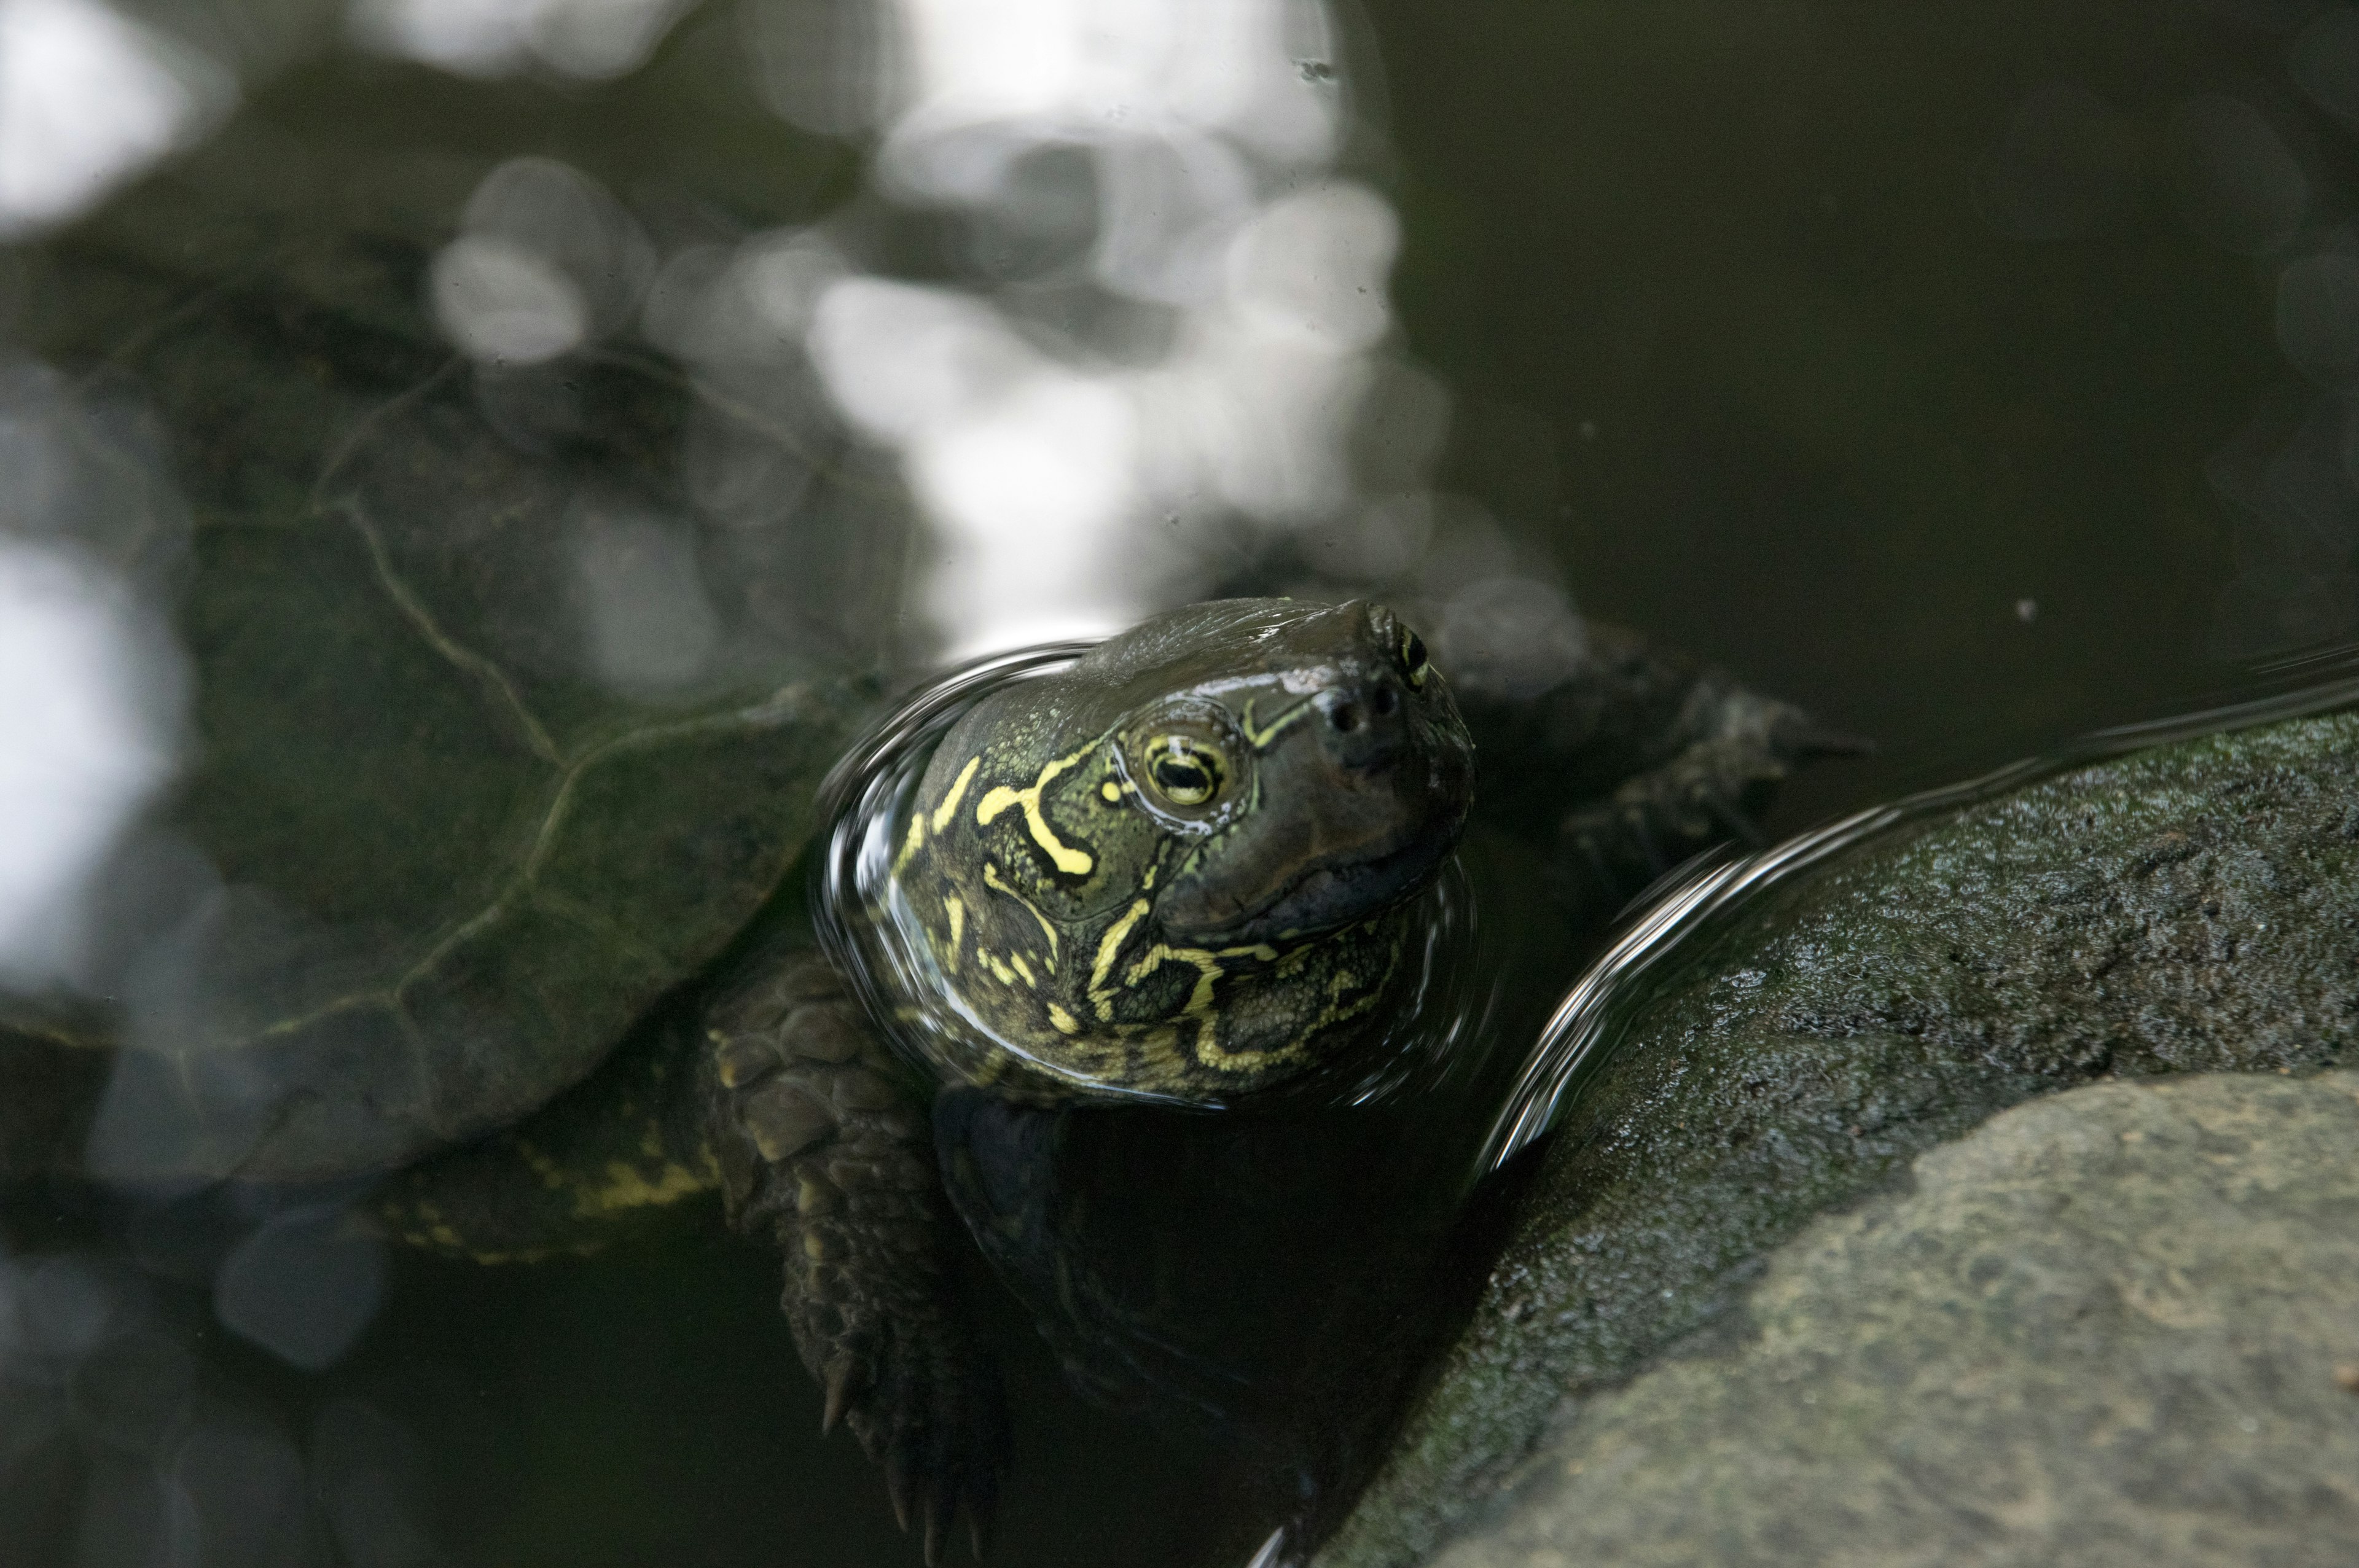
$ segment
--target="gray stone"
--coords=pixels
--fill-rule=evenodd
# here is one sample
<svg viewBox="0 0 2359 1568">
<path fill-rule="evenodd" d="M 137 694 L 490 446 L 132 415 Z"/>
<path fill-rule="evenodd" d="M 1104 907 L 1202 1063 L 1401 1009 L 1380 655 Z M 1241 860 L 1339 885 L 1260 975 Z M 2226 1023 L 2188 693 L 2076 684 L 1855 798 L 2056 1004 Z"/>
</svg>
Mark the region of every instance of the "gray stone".
<svg viewBox="0 0 2359 1568">
<path fill-rule="evenodd" d="M 1777 1254 L 1749 1295 L 1744 1336 L 1719 1336 L 1582 1405 L 1530 1459 L 1500 1516 L 1440 1555 L 1439 1568 L 1777 1563 L 1890 1567 L 2072 1563 L 2078 1568 L 2344 1565 L 2359 1561 L 2359 1397 L 2336 1380 L 2359 1356 L 2359 1073 L 2301 1079 L 2221 1076 L 2087 1087 L 2012 1110 L 1915 1162 L 1915 1186 L 1818 1223 Z"/>
<path fill-rule="evenodd" d="M 2312 1073 L 2348 1058 L 2359 1022 L 2359 719 L 2346 712 L 2160 748 L 2070 773 L 1874 839 L 1745 905 L 1690 941 L 1675 972 L 1649 977 L 1617 1048 L 1563 1116 L 1473 1317 L 1408 1415 L 1392 1456 L 1319 1560 L 1323 1568 L 1391 1568 L 1423 1558 L 1516 1467 L 1550 1421 L 1631 1376 L 1674 1342 L 1729 1319 L 1768 1255 L 1819 1216 L 1904 1178 L 1913 1159 L 2021 1101 L 2102 1078 L 2210 1071 Z"/>
</svg>

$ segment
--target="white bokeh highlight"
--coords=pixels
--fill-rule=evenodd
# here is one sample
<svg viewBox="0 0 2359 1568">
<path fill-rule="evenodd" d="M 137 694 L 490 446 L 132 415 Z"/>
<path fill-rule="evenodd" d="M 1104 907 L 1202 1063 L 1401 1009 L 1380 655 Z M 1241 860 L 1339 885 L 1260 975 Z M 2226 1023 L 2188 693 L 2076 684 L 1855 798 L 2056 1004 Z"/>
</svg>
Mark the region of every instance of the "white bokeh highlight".
<svg viewBox="0 0 2359 1568">
<path fill-rule="evenodd" d="M 235 104 L 235 78 L 212 59 L 93 0 L 0 0 L 0 240 L 15 239 L 67 222 L 158 161 L 199 139 Z"/>
<path fill-rule="evenodd" d="M 722 639 L 721 622 L 703 584 L 692 533 L 679 524 L 652 515 L 593 508 L 574 518 L 570 541 L 574 590 L 591 667 L 606 685 L 630 697 L 656 700 L 690 688 L 705 672 Z"/>
<path fill-rule="evenodd" d="M 525 367 L 559 358 L 630 321 L 656 269 L 653 252 L 632 217 L 602 187 L 568 165 L 546 157 L 526 157 L 505 161 L 484 178 L 462 211 L 462 232 L 437 253 L 429 269 L 429 294 L 437 323 L 454 346 L 481 363 Z"/>
<path fill-rule="evenodd" d="M 536 70 L 591 81 L 618 77 L 642 65 L 694 0 L 353 0 L 348 31 L 361 47 L 473 78 L 494 78 Z"/>
<path fill-rule="evenodd" d="M 589 332 L 589 308 L 572 282 L 544 258 L 506 241 L 478 235 L 463 235 L 443 247 L 430 267 L 430 294 L 437 319 L 458 348 L 478 361 L 530 364 L 552 359 L 582 345 Z"/>
<path fill-rule="evenodd" d="M 897 451 L 939 546 L 920 586 L 923 606 L 956 655 L 1055 636 L 1108 633 L 1190 588 L 1183 529 L 1219 518 L 1281 531 L 1343 515 L 1355 503 L 1349 440 L 1393 328 L 1386 286 L 1398 246 L 1398 222 L 1379 194 L 1337 171 L 1348 131 L 1324 10 L 1288 0 L 1032 0 L 981 9 L 941 0 L 897 0 L 853 28 L 872 90 L 835 97 L 886 104 L 875 179 L 896 201 L 962 212 L 1027 243 L 1072 200 L 1092 205 L 1086 245 L 1068 261 L 1043 240 L 1044 274 L 968 288 L 846 275 L 817 293 L 807 346 L 825 388 L 857 431 Z M 1078 333 L 1044 332 L 1026 315 L 1025 289 L 1094 289 L 1163 327 L 1158 346 L 1144 355 Z M 1040 189 L 1038 158 L 1079 157 L 1088 172 L 1087 196 Z M 790 82 L 771 95 L 793 113 Z"/>
<path fill-rule="evenodd" d="M 8 741 L 0 751 L 0 984 L 24 990 L 81 980 L 91 935 L 85 912 L 108 854 L 125 827 L 173 773 L 182 672 L 165 658 L 136 602 L 119 582 L 73 550 L 0 535 L 0 732 Z"/>
</svg>

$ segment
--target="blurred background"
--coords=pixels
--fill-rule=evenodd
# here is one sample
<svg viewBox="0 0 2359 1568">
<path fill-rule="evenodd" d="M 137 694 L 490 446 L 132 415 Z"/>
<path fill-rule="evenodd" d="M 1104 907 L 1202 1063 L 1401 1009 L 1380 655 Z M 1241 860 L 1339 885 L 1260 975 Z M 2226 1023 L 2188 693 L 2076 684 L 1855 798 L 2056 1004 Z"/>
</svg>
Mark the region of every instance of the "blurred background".
<svg viewBox="0 0 2359 1568">
<path fill-rule="evenodd" d="M 1511 695 L 1559 678 L 1594 615 L 1715 660 L 1880 748 L 1789 788 L 1774 827 L 1973 772 L 2094 727 L 2195 708 L 2298 674 L 2359 629 L 2359 6 L 2318 0 L 1981 0 L 1930 9 L 1829 0 L 0 0 L 0 989 L 66 1012 L 105 1000 L 152 1022 L 235 1000 L 192 921 L 269 922 L 293 951 L 361 940 L 310 912 L 241 904 L 237 877 L 158 827 L 239 723 L 197 637 L 236 530 L 333 502 L 330 479 L 404 452 L 407 388 L 424 385 L 536 467 L 536 524 L 482 557 L 499 667 L 568 701 L 684 708 L 814 672 L 899 674 L 1233 591 L 1385 596 L 1427 633 L 1447 675 Z M 767 1308 L 766 1263 L 683 1228 L 626 1256 L 499 1281 L 345 1239 L 308 1206 L 166 1193 L 122 1255 L 78 1252 L 36 1227 L 0 1265 L 0 1539 L 79 1563 L 902 1561 L 857 1455 L 777 1427 L 776 1390 L 803 1390 Z M 1080 1415 L 1032 1422 L 1019 1465 L 1075 1478 L 1060 1498 L 1011 1502 L 1012 1561 L 1093 1563 L 1161 1519 L 1173 1563 L 1201 1562 L 1222 1532 L 1188 1504 L 1205 1455 L 1114 1439 Z M 240 357 L 304 310 L 365 326 L 393 346 L 315 365 L 296 349 Z M 613 374 L 679 394 L 653 415 L 600 400 Z M 455 470 L 450 537 L 473 525 Z"/>
</svg>

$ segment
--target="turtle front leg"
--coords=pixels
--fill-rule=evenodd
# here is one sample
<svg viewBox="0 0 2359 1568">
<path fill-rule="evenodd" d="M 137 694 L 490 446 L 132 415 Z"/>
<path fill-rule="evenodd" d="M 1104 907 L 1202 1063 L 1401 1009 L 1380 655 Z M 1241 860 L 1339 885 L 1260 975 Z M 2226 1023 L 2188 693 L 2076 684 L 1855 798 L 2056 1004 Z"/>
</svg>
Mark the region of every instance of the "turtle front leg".
<svg viewBox="0 0 2359 1568">
<path fill-rule="evenodd" d="M 1576 910 L 1603 914 L 1688 856 L 1718 841 L 1759 842 L 1755 817 L 1787 774 L 1814 758 L 1866 752 L 1867 743 L 1820 726 L 1798 707 L 1744 687 L 1726 674 L 1609 623 L 1584 624 L 1578 654 L 1544 691 L 1517 692 L 1499 687 L 1479 665 L 1457 688 L 1460 704 L 1477 741 L 1488 816 L 1512 831 L 1547 834 L 1553 825 L 1555 880 L 1560 898 Z"/>
<path fill-rule="evenodd" d="M 1682 745 L 1668 759 L 1621 782 L 1606 798 L 1584 801 L 1567 810 L 1557 825 L 1560 874 L 1572 887 L 1587 885 L 1627 893 L 1701 849 L 1728 839 L 1755 848 L 1764 842 L 1754 818 L 1775 789 L 1795 768 L 1817 757 L 1856 754 L 1870 749 L 1867 742 L 1821 728 L 1798 708 L 1721 680 L 1699 680 L 1673 728 Z"/>
<path fill-rule="evenodd" d="M 936 1563 L 943 1536 L 963 1509 L 975 1554 L 982 1554 L 1006 1447 L 1006 1420 L 996 1370 L 957 1304 L 950 1267 L 954 1234 L 933 1155 L 929 1118 L 908 1094 L 893 1060 L 840 977 L 820 954 L 792 955 L 723 998 L 707 1016 L 706 1094 L 711 1138 L 733 1224 L 774 1241 L 784 1258 L 782 1307 L 805 1365 L 825 1390 L 824 1429 L 844 1422 L 885 1472 L 894 1508 L 906 1530 L 914 1515 L 922 1522 L 927 1563 Z"/>
</svg>

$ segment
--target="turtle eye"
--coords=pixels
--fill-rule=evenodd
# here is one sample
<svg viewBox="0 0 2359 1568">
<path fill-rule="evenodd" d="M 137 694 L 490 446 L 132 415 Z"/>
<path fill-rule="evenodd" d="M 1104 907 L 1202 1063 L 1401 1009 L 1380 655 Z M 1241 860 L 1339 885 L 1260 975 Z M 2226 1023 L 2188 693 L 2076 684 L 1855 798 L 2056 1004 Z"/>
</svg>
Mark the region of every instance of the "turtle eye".
<svg viewBox="0 0 2359 1568">
<path fill-rule="evenodd" d="M 1145 749 L 1146 775 L 1157 792 L 1172 805 L 1184 807 L 1201 806 L 1217 797 L 1226 776 L 1226 762 L 1219 751 L 1198 737 L 1166 732 L 1150 738 Z"/>
<path fill-rule="evenodd" d="M 1430 672 L 1427 649 L 1422 640 L 1414 631 L 1402 627 L 1399 655 L 1403 668 L 1412 687 L 1419 688 L 1422 687 Z"/>
</svg>

